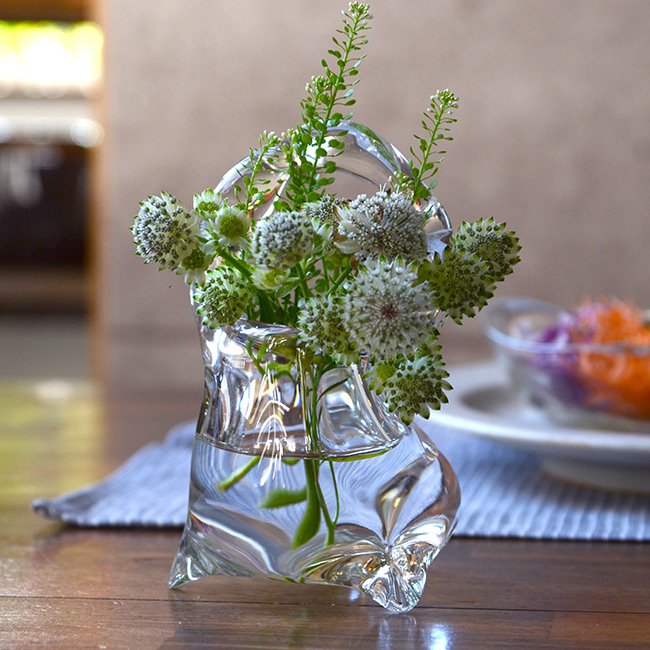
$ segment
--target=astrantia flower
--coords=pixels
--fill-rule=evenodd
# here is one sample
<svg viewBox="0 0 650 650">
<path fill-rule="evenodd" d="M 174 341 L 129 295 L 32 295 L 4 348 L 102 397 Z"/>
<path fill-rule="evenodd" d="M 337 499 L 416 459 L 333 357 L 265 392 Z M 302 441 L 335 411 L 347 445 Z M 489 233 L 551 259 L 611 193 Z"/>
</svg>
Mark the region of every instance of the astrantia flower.
<svg viewBox="0 0 650 650">
<path fill-rule="evenodd" d="M 256 267 L 251 276 L 251 280 L 254 286 L 260 289 L 267 290 L 275 290 L 280 288 L 286 281 L 289 273 L 285 270 L 277 269 L 268 269 L 260 267 Z"/>
<path fill-rule="evenodd" d="M 338 237 L 338 226 L 340 219 L 339 209 L 346 201 L 337 198 L 332 195 L 324 195 L 319 201 L 305 204 L 301 207 L 308 218 L 311 219 L 316 236 L 316 242 L 322 246 L 322 252 L 325 257 L 329 257 L 333 254 L 340 254 L 334 244 L 334 239 Z"/>
<path fill-rule="evenodd" d="M 200 194 L 195 194 L 193 198 L 193 204 L 194 210 L 202 219 L 207 220 L 214 217 L 223 203 L 219 194 L 212 189 L 206 189 Z"/>
<path fill-rule="evenodd" d="M 249 289 L 246 283 L 238 273 L 229 267 L 220 266 L 215 269 L 206 271 L 204 283 L 196 287 L 193 297 L 197 305 L 197 313 L 201 315 L 203 324 L 213 329 L 227 325 L 232 325 L 245 313 L 249 296 Z"/>
<path fill-rule="evenodd" d="M 251 220 L 246 212 L 238 208 L 225 205 L 217 209 L 216 213 L 208 219 L 210 225 L 216 236 L 219 243 L 226 246 L 234 246 L 247 247 L 248 243 L 244 237 L 249 231 L 251 224 Z"/>
<path fill-rule="evenodd" d="M 177 198 L 162 191 L 161 197 L 151 196 L 140 204 L 140 210 L 131 229 L 137 249 L 137 254 L 143 257 L 146 263 L 157 264 L 160 270 L 168 269 L 176 271 L 187 256 L 191 254 L 199 243 L 200 223 L 195 215 L 187 211 Z"/>
<path fill-rule="evenodd" d="M 407 198 L 400 194 L 389 194 L 384 191 L 380 191 L 370 198 L 362 194 L 341 211 L 341 219 L 337 233 L 344 239 L 336 244 L 344 253 L 353 254 L 361 260 L 382 255 L 390 259 L 400 256 L 407 261 L 419 260 L 427 255 L 427 245 L 424 227 L 426 216 L 415 208 Z"/>
<path fill-rule="evenodd" d="M 352 362 L 356 356 L 356 350 L 345 326 L 343 310 L 341 303 L 336 297 L 319 295 L 306 301 L 298 317 L 298 325 L 300 329 L 300 338 L 316 349 L 320 349 L 324 353 L 333 357 L 342 363 Z"/>
<path fill-rule="evenodd" d="M 185 282 L 189 285 L 196 283 L 201 283 L 204 281 L 205 273 L 214 259 L 215 255 L 214 247 L 209 245 L 199 245 L 186 257 L 183 260 L 180 267 L 176 271 L 177 274 L 184 275 Z"/>
<path fill-rule="evenodd" d="M 345 201 L 332 195 L 324 195 L 319 201 L 311 203 L 307 203 L 302 206 L 308 217 L 316 220 L 319 226 L 325 225 L 336 229 L 340 220 L 339 208 L 344 205 Z"/>
<path fill-rule="evenodd" d="M 449 246 L 440 254 L 436 254 L 432 262 L 424 266 L 422 275 L 426 278 L 431 289 L 434 304 L 459 324 L 464 316 L 471 317 L 486 304 L 488 300 L 494 294 L 495 287 L 489 266 L 476 255 L 470 252 Z"/>
<path fill-rule="evenodd" d="M 408 354 L 415 348 L 431 340 L 434 335 L 437 314 L 427 282 L 418 283 L 417 274 L 399 259 L 388 262 L 381 258 L 368 261 L 352 284 L 344 300 L 344 314 L 346 326 L 352 340 L 360 350 L 367 352 L 370 358 L 393 358 L 399 354 Z"/>
<path fill-rule="evenodd" d="M 506 275 L 512 273 L 514 265 L 520 261 L 518 253 L 521 249 L 518 239 L 514 232 L 506 230 L 506 223 L 497 223 L 492 217 L 486 220 L 480 219 L 472 223 L 463 223 L 457 230 L 452 239 L 452 247 L 475 254 L 489 266 L 491 276 L 494 282 L 502 281 Z"/>
<path fill-rule="evenodd" d="M 439 409 L 442 404 L 448 401 L 444 391 L 452 389 L 450 385 L 445 379 L 449 377 L 439 353 L 440 347 L 436 346 L 430 354 L 413 359 L 405 358 L 398 364 L 393 374 L 383 382 L 383 388 L 382 395 L 391 411 L 397 410 L 404 424 L 410 424 L 416 414 L 425 418 L 429 417 L 430 409 Z"/>
<path fill-rule="evenodd" d="M 390 362 L 381 362 L 370 366 L 368 370 L 364 375 L 364 379 L 368 382 L 368 387 L 378 395 L 382 393 L 386 381 L 395 374 L 396 366 Z"/>
<path fill-rule="evenodd" d="M 256 264 L 265 268 L 274 269 L 286 269 L 295 266 L 312 248 L 313 244 L 314 230 L 308 217 L 303 212 L 293 211 L 291 212 L 276 212 L 257 224 L 253 232 L 251 251 Z"/>
</svg>

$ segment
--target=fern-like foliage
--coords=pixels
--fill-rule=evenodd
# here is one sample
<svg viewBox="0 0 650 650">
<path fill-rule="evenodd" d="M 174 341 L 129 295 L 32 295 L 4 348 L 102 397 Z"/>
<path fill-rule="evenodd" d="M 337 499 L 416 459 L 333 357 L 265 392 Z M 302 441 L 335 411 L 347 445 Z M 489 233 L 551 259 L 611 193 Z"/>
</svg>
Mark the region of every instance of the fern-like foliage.
<svg viewBox="0 0 650 650">
<path fill-rule="evenodd" d="M 329 149 L 343 149 L 343 144 L 340 139 L 328 137 L 327 132 L 330 127 L 337 126 L 344 120 L 351 117 L 352 113 L 343 114 L 342 109 L 347 111 L 356 102 L 352 95 L 354 87 L 358 82 L 358 67 L 365 56 L 359 52 L 367 42 L 364 34 L 369 28 L 369 21 L 372 17 L 367 4 L 351 2 L 348 11 L 343 11 L 343 25 L 332 39 L 333 47 L 327 51 L 333 60 L 329 63 L 325 58 L 321 62 L 323 74 L 313 77 L 307 85 L 307 96 L 301 103 L 303 123 L 286 134 L 287 140 L 288 184 L 286 192 L 288 203 L 280 201 L 280 207 L 295 209 L 305 203 L 318 200 L 322 194 L 324 187 L 334 182 L 331 174 L 336 171 L 336 163 L 331 159 L 324 164 L 319 162 Z"/>
<path fill-rule="evenodd" d="M 242 182 L 246 191 L 246 195 L 243 204 L 249 211 L 254 209 L 258 205 L 264 202 L 265 198 L 265 193 L 270 189 L 270 179 L 259 176 L 265 167 L 274 163 L 280 143 L 278 136 L 273 132 L 264 131 L 260 136 L 259 141 L 259 148 L 255 150 L 250 149 L 247 165 L 249 171 L 249 175 L 242 175 Z M 239 186 L 235 187 L 236 194 L 238 194 Z"/>
<path fill-rule="evenodd" d="M 454 109 L 458 108 L 458 97 L 447 89 L 438 92 L 430 98 L 430 104 L 424 114 L 421 124 L 424 131 L 423 135 L 414 135 L 417 142 L 417 147 L 410 146 L 410 152 L 412 157 L 409 161 L 411 175 L 399 174 L 397 181 L 397 190 L 411 192 L 414 202 L 428 197 L 436 184 L 435 176 L 446 151 L 439 148 L 442 142 L 454 139 L 449 135 L 450 125 L 458 121 L 452 115 Z"/>
</svg>

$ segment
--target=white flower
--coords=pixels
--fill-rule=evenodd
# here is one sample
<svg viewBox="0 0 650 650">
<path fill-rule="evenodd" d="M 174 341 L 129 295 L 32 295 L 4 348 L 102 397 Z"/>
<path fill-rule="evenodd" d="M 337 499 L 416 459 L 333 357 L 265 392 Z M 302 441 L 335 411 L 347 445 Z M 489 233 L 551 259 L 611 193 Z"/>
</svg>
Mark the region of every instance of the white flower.
<svg viewBox="0 0 650 650">
<path fill-rule="evenodd" d="M 309 218 L 316 220 L 318 226 L 328 226 L 332 229 L 337 227 L 340 220 L 339 209 L 346 201 L 339 199 L 332 195 L 325 195 L 318 201 L 304 204 L 302 207 Z"/>
<path fill-rule="evenodd" d="M 367 352 L 371 359 L 383 358 L 390 359 L 400 354 L 409 354 L 416 348 L 435 338 L 438 312 L 433 305 L 431 293 L 426 282 L 418 282 L 417 275 L 399 259 L 388 262 L 381 258 L 367 262 L 351 286 L 344 300 L 344 314 L 346 326 L 352 340 L 359 350 Z"/>
<path fill-rule="evenodd" d="M 195 194 L 193 198 L 193 207 L 198 216 L 205 220 L 212 218 L 223 204 L 222 200 L 219 194 L 212 189 L 206 189 L 200 194 Z"/>
<path fill-rule="evenodd" d="M 399 256 L 408 261 L 423 259 L 427 253 L 427 243 L 424 227 L 427 216 L 415 208 L 407 198 L 398 193 L 390 194 L 382 190 L 369 198 L 362 194 L 349 204 L 348 209 L 341 209 L 341 219 L 337 233 L 344 239 L 336 244 L 344 253 L 353 254 L 361 260 L 382 255 L 392 260 Z"/>
<path fill-rule="evenodd" d="M 206 271 L 204 283 L 196 287 L 193 298 L 197 305 L 197 313 L 202 316 L 202 324 L 214 329 L 227 325 L 232 325 L 245 313 L 249 297 L 249 290 L 247 285 L 240 275 L 230 267 L 220 266 L 215 269 Z"/>
<path fill-rule="evenodd" d="M 336 241 L 342 239 L 338 233 L 338 229 L 343 208 L 347 204 L 346 200 L 337 198 L 332 195 L 325 195 L 318 201 L 304 204 L 302 208 L 305 212 L 312 220 L 313 227 L 316 234 L 315 238 L 315 242 L 325 258 L 334 260 L 342 258 L 342 252 L 336 245 Z"/>
<path fill-rule="evenodd" d="M 285 270 L 256 267 L 251 276 L 251 280 L 254 286 L 262 290 L 271 291 L 279 289 L 286 281 L 288 277 L 288 272 Z"/>
<path fill-rule="evenodd" d="M 264 220 L 259 222 L 253 231 L 251 252 L 257 265 L 269 269 L 287 269 L 296 265 L 306 255 L 312 250 L 313 245 L 314 231 L 310 219 L 302 212 L 294 211 L 290 212 L 275 212 Z"/>
<path fill-rule="evenodd" d="M 238 246 L 246 248 L 248 243 L 245 237 L 248 233 L 251 225 L 251 220 L 246 212 L 238 208 L 225 205 L 219 208 L 208 220 L 212 229 L 216 236 L 219 243 L 226 246 Z"/>
<path fill-rule="evenodd" d="M 140 210 L 131 229 L 137 249 L 137 254 L 143 257 L 146 263 L 157 264 L 160 270 L 167 269 L 176 271 L 187 256 L 191 254 L 199 243 L 200 223 L 196 215 L 188 212 L 177 198 L 162 191 L 161 197 L 151 196 L 140 204 Z"/>
<path fill-rule="evenodd" d="M 345 326 L 343 309 L 340 300 L 333 296 L 319 295 L 306 301 L 302 308 L 298 317 L 298 325 L 300 329 L 300 338 L 316 349 L 320 349 L 324 354 L 332 356 L 341 363 L 351 363 L 356 359 L 357 353 L 354 345 Z"/>
<path fill-rule="evenodd" d="M 449 377 L 439 353 L 440 347 L 436 345 L 430 354 L 413 359 L 405 358 L 397 366 L 394 373 L 383 382 L 382 396 L 386 401 L 390 411 L 398 410 L 401 418 L 406 424 L 410 424 L 416 414 L 424 418 L 428 418 L 430 414 L 430 409 L 439 409 L 442 404 L 448 401 L 444 391 L 452 389 L 450 385 L 445 379 Z"/>
<path fill-rule="evenodd" d="M 197 246 L 189 255 L 184 258 L 180 266 L 176 271 L 177 274 L 184 275 L 185 282 L 189 285 L 203 283 L 205 277 L 205 273 L 214 259 L 215 255 L 214 245 L 209 244 Z"/>
</svg>

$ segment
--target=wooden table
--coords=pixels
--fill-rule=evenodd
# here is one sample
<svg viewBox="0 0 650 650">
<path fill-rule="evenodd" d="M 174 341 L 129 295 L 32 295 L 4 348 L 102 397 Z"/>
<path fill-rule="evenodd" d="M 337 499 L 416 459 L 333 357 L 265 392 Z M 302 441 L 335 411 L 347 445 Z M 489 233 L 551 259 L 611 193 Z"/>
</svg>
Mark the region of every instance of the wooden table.
<svg viewBox="0 0 650 650">
<path fill-rule="evenodd" d="M 227 578 L 206 579 L 171 593 L 166 581 L 180 535 L 178 530 L 95 530 L 67 528 L 33 514 L 28 507 L 33 498 L 53 496 L 101 478 L 147 441 L 160 439 L 174 423 L 195 416 L 200 395 L 100 399 L 82 386 L 55 383 L 0 386 L 0 648 L 9 648 L 265 648 L 425 648 L 433 650 L 464 648 L 582 648 L 586 650 L 650 648 L 650 545 L 634 543 L 554 542 L 454 538 L 430 568 L 427 586 L 421 604 L 408 614 L 390 615 L 366 598 L 344 589 Z"/>
</svg>

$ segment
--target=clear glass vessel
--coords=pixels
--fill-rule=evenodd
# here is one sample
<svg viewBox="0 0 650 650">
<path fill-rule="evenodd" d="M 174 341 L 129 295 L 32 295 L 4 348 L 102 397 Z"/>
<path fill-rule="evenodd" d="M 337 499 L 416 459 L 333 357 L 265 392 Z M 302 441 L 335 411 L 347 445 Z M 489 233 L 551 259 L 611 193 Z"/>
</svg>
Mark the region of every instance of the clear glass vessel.
<svg viewBox="0 0 650 650">
<path fill-rule="evenodd" d="M 363 592 L 392 612 L 408 611 L 418 603 L 425 584 L 427 568 L 451 535 L 461 494 L 452 467 L 420 429 L 403 425 L 366 386 L 358 366 L 338 367 L 321 373 L 303 352 L 291 328 L 239 321 L 235 326 L 214 331 L 200 327 L 205 365 L 205 397 L 194 443 L 188 518 L 169 581 L 172 588 L 208 575 L 223 574 L 342 585 Z"/>
<path fill-rule="evenodd" d="M 194 443 L 188 519 L 168 583 L 173 588 L 208 575 L 223 574 L 341 585 L 361 591 L 391 611 L 406 612 L 417 604 L 424 588 L 427 568 L 451 535 L 460 498 L 456 476 L 444 457 L 416 426 L 408 427 L 386 409 L 384 402 L 371 392 L 362 378 L 364 367 L 328 367 L 298 344 L 295 330 L 288 327 L 239 321 L 235 326 L 213 331 L 199 324 L 205 368 L 205 396 Z M 362 193 L 373 194 L 398 173 L 410 173 L 406 159 L 395 147 L 361 124 L 346 122 L 332 128 L 320 152 L 319 167 L 335 160 L 337 169 L 328 192 L 351 199 Z M 265 189 L 264 198 L 251 213 L 256 221 L 270 216 L 288 181 L 286 159 L 272 151 L 261 162 L 256 179 Z M 445 210 L 433 195 L 417 204 L 426 218 L 427 249 L 431 255 L 444 248 L 452 230 Z M 233 203 L 252 167 L 246 158 L 225 175 L 214 191 Z M 331 137 L 339 142 L 330 147 Z"/>
<path fill-rule="evenodd" d="M 408 161 L 397 148 L 365 125 L 344 120 L 339 126 L 328 128 L 328 137 L 323 146 L 325 153 L 318 161 L 319 168 L 330 162 L 336 163 L 336 172 L 331 175 L 332 184 L 328 188 L 328 192 L 342 198 L 354 199 L 361 194 L 373 194 L 380 188 L 386 185 L 399 173 L 410 175 Z M 256 177 L 258 182 L 266 188 L 264 199 L 251 213 L 255 220 L 261 220 L 273 213 L 275 200 L 284 194 L 288 180 L 286 159 L 272 150 L 264 160 Z M 425 231 L 430 255 L 443 249 L 452 233 L 451 223 L 443 206 L 435 196 L 431 195 L 426 200 L 417 201 L 418 208 L 426 217 Z M 237 203 L 237 191 L 241 191 L 243 179 L 251 175 L 252 169 L 247 156 L 225 174 L 215 190 L 221 197 L 233 203 Z M 333 138 L 341 142 L 342 146 L 331 147 L 329 143 Z"/>
</svg>

